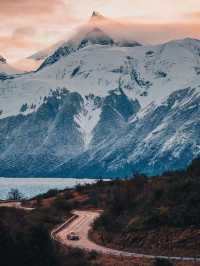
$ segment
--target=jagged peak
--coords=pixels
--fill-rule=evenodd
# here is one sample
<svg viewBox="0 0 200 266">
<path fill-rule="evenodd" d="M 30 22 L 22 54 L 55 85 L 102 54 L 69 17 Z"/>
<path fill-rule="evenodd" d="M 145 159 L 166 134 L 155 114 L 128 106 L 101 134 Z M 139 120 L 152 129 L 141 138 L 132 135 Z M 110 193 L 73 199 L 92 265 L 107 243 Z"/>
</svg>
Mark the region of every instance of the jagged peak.
<svg viewBox="0 0 200 266">
<path fill-rule="evenodd" d="M 102 17 L 101 13 L 97 12 L 98 11 L 93 11 L 92 16 L 93 17 Z"/>
<path fill-rule="evenodd" d="M 7 60 L 3 57 L 0 55 L 0 64 L 6 64 L 7 62 Z"/>
<path fill-rule="evenodd" d="M 96 11 L 93 11 L 90 21 L 97 21 L 106 19 L 106 17 L 105 17 L 100 13 Z"/>
</svg>

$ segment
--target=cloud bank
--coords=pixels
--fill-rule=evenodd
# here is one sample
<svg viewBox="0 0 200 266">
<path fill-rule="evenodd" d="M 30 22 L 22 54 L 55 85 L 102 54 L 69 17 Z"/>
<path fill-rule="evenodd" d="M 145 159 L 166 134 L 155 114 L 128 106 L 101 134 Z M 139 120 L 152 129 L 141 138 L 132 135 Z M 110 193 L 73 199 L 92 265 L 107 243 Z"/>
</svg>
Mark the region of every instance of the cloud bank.
<svg viewBox="0 0 200 266">
<path fill-rule="evenodd" d="M 190 37 L 200 39 L 200 1 L 194 0 L 166 0 L 164 1 L 156 0 L 81 0 L 77 1 L 71 0 L 0 0 L 0 53 L 10 61 L 12 62 L 28 56 L 37 51 L 55 43 L 62 39 L 66 39 L 73 34 L 75 30 L 82 23 L 87 22 L 93 10 L 96 10 L 117 21 L 122 29 L 126 29 L 126 31 L 120 29 L 120 34 L 132 39 L 147 43 L 159 43 L 175 39 Z"/>
</svg>

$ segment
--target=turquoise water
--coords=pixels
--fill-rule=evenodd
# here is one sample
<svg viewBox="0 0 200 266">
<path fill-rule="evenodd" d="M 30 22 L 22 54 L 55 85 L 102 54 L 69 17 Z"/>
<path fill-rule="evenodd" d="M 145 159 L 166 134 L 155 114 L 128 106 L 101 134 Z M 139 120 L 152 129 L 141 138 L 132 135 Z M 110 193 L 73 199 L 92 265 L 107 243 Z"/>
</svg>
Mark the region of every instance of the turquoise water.
<svg viewBox="0 0 200 266">
<path fill-rule="evenodd" d="M 78 184 L 93 183 L 97 181 L 93 179 L 74 179 L 54 178 L 56 179 L 50 178 L 1 178 L 0 176 L 0 199 L 7 199 L 8 193 L 12 188 L 17 189 L 22 193 L 24 197 L 29 198 L 30 198 L 39 194 L 44 193 L 51 189 L 57 189 L 72 188 Z"/>
</svg>

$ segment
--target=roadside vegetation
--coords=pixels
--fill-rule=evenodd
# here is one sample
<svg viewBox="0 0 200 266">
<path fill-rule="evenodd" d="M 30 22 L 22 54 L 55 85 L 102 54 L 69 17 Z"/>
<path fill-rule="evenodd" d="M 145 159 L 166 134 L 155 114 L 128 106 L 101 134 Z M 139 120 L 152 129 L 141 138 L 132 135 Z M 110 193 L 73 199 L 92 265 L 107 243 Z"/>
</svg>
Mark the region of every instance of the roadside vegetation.
<svg viewBox="0 0 200 266">
<path fill-rule="evenodd" d="M 196 256 L 200 255 L 200 165 L 200 160 L 195 160 L 187 170 L 183 172 L 170 172 L 166 173 L 162 176 L 149 179 L 144 176 L 137 175 L 132 179 L 120 181 L 114 181 L 107 184 L 101 184 L 98 189 L 102 188 L 105 192 L 101 194 L 102 200 L 98 199 L 97 192 L 93 191 L 90 195 L 93 202 L 104 202 L 104 212 L 100 218 L 94 223 L 94 229 L 90 236 L 96 241 L 102 244 L 112 247 L 135 251 L 141 251 L 149 253 L 155 253 L 162 255 L 187 255 Z"/>
<path fill-rule="evenodd" d="M 22 200 L 24 197 L 22 193 L 19 193 L 21 192 L 17 189 L 11 189 L 8 193 L 8 195 L 7 199 L 12 201 L 13 199 L 13 201 Z"/>
<path fill-rule="evenodd" d="M 90 238 L 103 245 L 118 249 L 159 255 L 196 256 L 200 255 L 200 160 L 195 160 L 185 172 L 169 172 L 159 177 L 147 178 L 146 176 L 138 175 L 126 180 L 99 181 L 94 184 L 88 184 L 83 186 L 77 185 L 75 189 L 57 190 L 51 190 L 44 195 L 40 195 L 30 200 L 23 200 L 23 206 L 34 207 L 34 211 L 27 211 L 9 208 L 0 208 L 0 260 L 2 266 L 108 266 L 120 266 L 124 265 L 131 266 L 171 266 L 175 264 L 167 260 L 141 261 L 99 255 L 94 252 L 86 253 L 78 249 L 69 249 L 60 245 L 51 239 L 50 234 L 51 230 L 71 217 L 71 209 L 104 209 L 101 217 L 95 221 L 93 229 L 90 233 Z M 13 190 L 9 194 L 10 198 L 18 200 L 22 198 L 20 191 Z M 177 266 L 194 265 L 180 262 Z"/>
<path fill-rule="evenodd" d="M 57 193 L 52 193 L 52 191 L 43 197 L 41 195 L 30 202 L 24 202 L 24 204 L 31 205 L 31 207 L 38 207 L 32 211 L 27 211 L 20 209 L 8 208 L 4 207 L 0 208 L 0 265 L 5 266 L 64 266 L 84 266 L 99 265 L 97 264 L 92 264 L 92 261 L 96 259 L 96 254 L 88 254 L 78 249 L 66 249 L 51 239 L 50 234 L 51 230 L 63 222 L 71 216 L 70 212 L 74 207 L 73 201 L 69 200 L 69 195 L 70 191 L 66 191 L 61 194 Z"/>
</svg>

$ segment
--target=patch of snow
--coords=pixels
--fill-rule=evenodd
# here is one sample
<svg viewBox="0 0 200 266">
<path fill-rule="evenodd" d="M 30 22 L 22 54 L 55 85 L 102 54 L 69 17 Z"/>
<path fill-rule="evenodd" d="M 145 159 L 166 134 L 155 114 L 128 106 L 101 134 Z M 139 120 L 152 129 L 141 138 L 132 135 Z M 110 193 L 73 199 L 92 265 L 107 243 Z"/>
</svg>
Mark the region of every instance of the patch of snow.
<svg viewBox="0 0 200 266">
<path fill-rule="evenodd" d="M 101 107 L 95 105 L 93 100 L 91 99 L 86 99 L 84 96 L 84 101 L 81 112 L 75 117 L 75 121 L 79 126 L 81 132 L 83 136 L 85 145 L 85 149 L 87 149 L 92 139 L 92 134 L 93 130 L 97 124 L 100 118 L 101 111 Z"/>
</svg>

